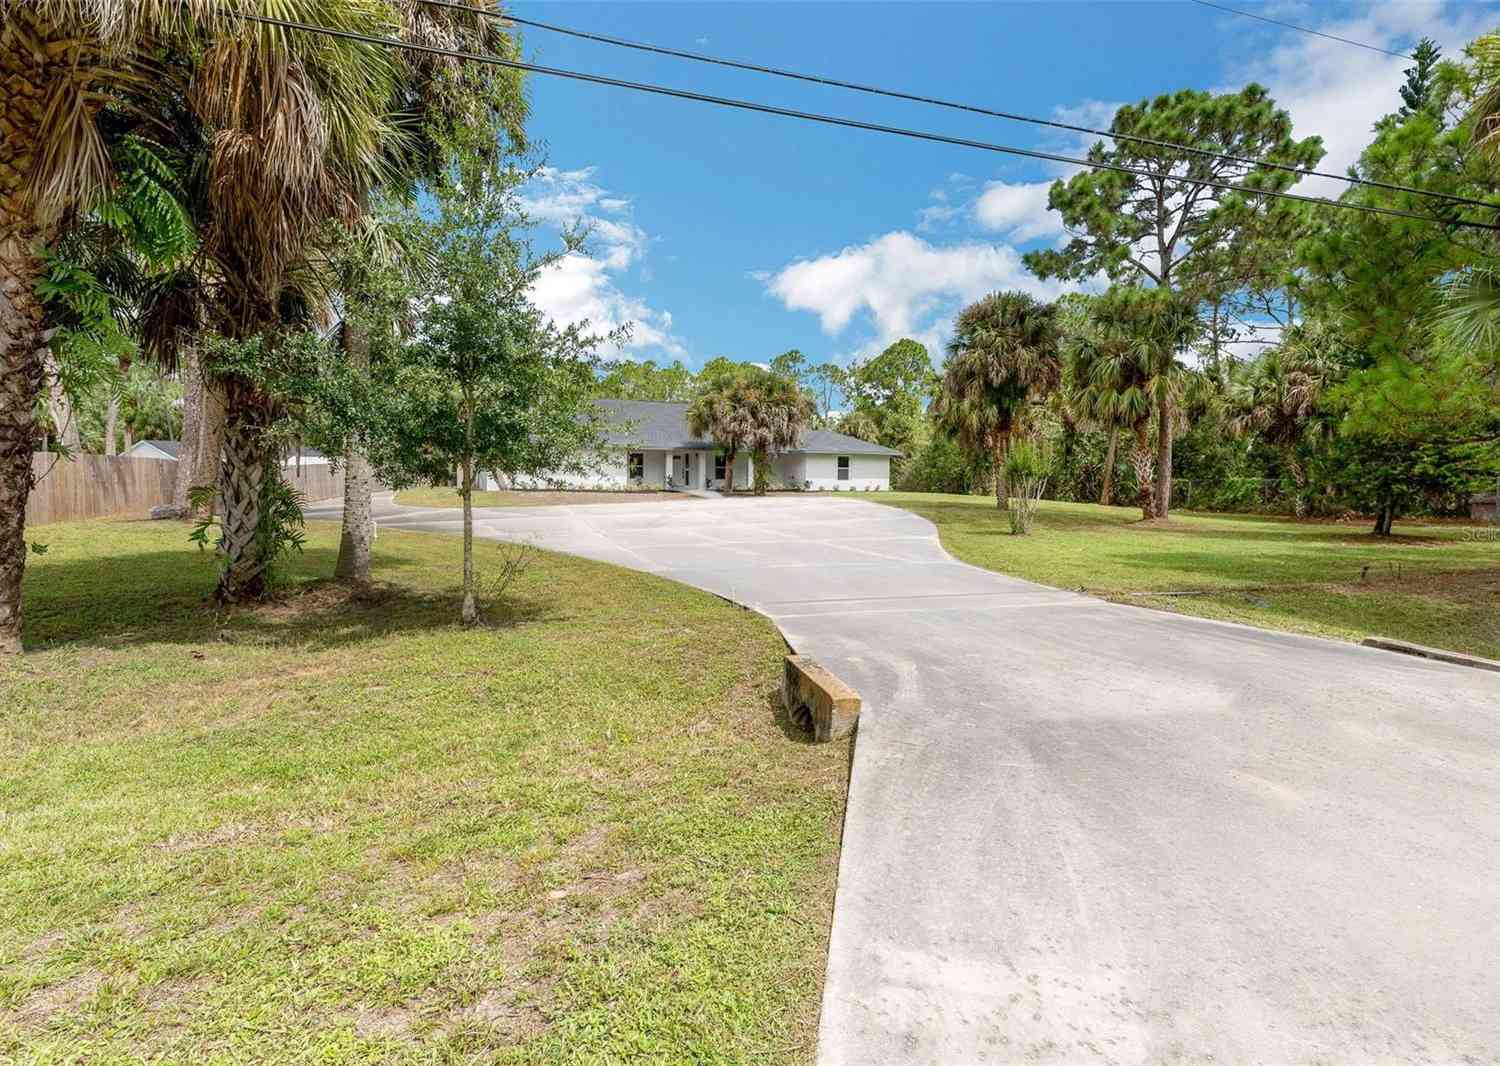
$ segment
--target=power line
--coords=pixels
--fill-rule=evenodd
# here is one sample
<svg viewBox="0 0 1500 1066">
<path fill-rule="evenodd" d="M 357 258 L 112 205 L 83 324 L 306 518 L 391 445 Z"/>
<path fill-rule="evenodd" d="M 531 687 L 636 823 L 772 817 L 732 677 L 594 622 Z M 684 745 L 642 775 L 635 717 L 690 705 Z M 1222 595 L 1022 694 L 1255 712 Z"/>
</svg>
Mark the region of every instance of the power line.
<svg viewBox="0 0 1500 1066">
<path fill-rule="evenodd" d="M 614 46 L 865 93 L 1062 130 L 1184 152 L 1243 165 L 1266 168 L 1305 177 L 1314 177 L 1423 196 L 1466 205 L 1493 208 L 1500 206 L 1481 200 L 1384 181 L 1309 169 L 1153 138 L 1099 129 L 864 84 L 849 82 L 827 76 L 783 69 L 606 35 L 477 7 L 452 0 L 416 0 L 428 6 L 464 11 L 537 29 Z"/>
<path fill-rule="evenodd" d="M 475 53 L 246 13 L 242 17 L 250 21 L 375 45 L 439 55 L 550 76 L 795 119 L 1052 162 L 1057 162 L 1160 180 L 1165 176 L 1144 168 L 1080 158 L 805 111 L 565 69 L 549 67 L 488 54 Z M 1186 183 L 1227 191 L 1410 219 L 1437 224 L 1500 231 L 1500 224 L 1455 219 L 1446 220 L 1415 212 L 1372 205 L 1349 203 L 1289 192 L 1259 189 L 1209 179 L 1183 178 Z"/>
<path fill-rule="evenodd" d="M 1332 34 L 1300 26 L 1251 12 L 1228 7 L 1208 0 L 1190 0 L 1195 3 L 1224 12 L 1257 20 L 1281 27 L 1290 29 L 1402 59 L 1414 59 L 1412 55 L 1392 50 Z"/>
</svg>

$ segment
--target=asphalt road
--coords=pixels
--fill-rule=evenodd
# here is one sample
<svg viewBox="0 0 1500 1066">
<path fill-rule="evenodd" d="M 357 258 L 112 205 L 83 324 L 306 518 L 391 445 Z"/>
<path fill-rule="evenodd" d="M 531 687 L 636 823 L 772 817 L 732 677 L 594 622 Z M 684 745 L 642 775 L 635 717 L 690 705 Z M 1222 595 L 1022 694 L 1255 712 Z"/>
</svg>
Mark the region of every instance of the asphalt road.
<svg viewBox="0 0 1500 1066">
<path fill-rule="evenodd" d="M 820 1032 L 819 1066 L 1003 1063 L 1487 1063 L 1500 1061 L 1500 676 L 1361 647 L 1118 606 L 971 568 L 947 557 L 925 519 L 856 498 L 776 498 L 484 510 L 476 531 L 660 574 L 732 598 L 772 617 L 798 651 L 816 656 L 865 696 L 855 753 Z M 382 504 L 382 528 L 458 530 L 457 512 L 402 510 Z"/>
</svg>

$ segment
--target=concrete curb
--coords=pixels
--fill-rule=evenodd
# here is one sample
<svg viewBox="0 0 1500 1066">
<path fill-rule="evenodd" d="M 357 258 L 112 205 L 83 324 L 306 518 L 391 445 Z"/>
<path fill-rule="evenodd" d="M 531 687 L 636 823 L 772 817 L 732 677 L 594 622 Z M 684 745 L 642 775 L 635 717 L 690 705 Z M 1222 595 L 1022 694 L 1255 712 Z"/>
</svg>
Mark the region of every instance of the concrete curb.
<svg viewBox="0 0 1500 1066">
<path fill-rule="evenodd" d="M 783 702 L 792 721 L 812 734 L 815 742 L 827 742 L 845 738 L 854 731 L 861 708 L 861 696 L 843 681 L 809 657 L 792 653 L 785 658 L 782 691 Z"/>
<path fill-rule="evenodd" d="M 1500 673 L 1500 662 L 1460 653 L 1443 650 L 1407 642 L 1382 638 L 1368 638 L 1360 642 L 1364 646 L 1409 655 L 1460 666 Z"/>
</svg>

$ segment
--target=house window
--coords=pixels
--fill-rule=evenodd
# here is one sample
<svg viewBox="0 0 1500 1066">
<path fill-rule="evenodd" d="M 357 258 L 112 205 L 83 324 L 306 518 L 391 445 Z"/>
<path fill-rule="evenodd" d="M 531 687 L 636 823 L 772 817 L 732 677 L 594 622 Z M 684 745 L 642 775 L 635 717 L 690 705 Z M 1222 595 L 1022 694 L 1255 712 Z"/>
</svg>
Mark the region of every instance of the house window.
<svg viewBox="0 0 1500 1066">
<path fill-rule="evenodd" d="M 842 481 L 848 481 L 850 478 L 850 458 L 847 456 L 839 456 L 837 459 L 837 480 Z"/>
<path fill-rule="evenodd" d="M 640 452 L 633 452 L 628 454 L 628 480 L 633 481 L 642 481 L 644 477 L 644 454 Z"/>
<path fill-rule="evenodd" d="M 714 479 L 720 481 L 726 479 L 726 456 L 721 453 L 715 455 L 714 462 Z"/>
</svg>

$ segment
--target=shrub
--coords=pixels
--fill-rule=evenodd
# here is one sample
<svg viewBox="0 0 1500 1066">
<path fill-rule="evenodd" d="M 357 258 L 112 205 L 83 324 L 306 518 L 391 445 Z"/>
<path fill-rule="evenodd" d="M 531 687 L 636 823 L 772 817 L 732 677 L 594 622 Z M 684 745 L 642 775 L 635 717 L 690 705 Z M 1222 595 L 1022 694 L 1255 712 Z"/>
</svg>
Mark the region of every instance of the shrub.
<svg viewBox="0 0 1500 1066">
<path fill-rule="evenodd" d="M 1009 487 L 1008 515 L 1011 532 L 1017 536 L 1029 533 L 1038 503 L 1044 493 L 1053 465 L 1053 458 L 1044 446 L 1031 440 L 1023 440 L 1013 444 L 1006 456 L 1004 470 Z"/>
</svg>

